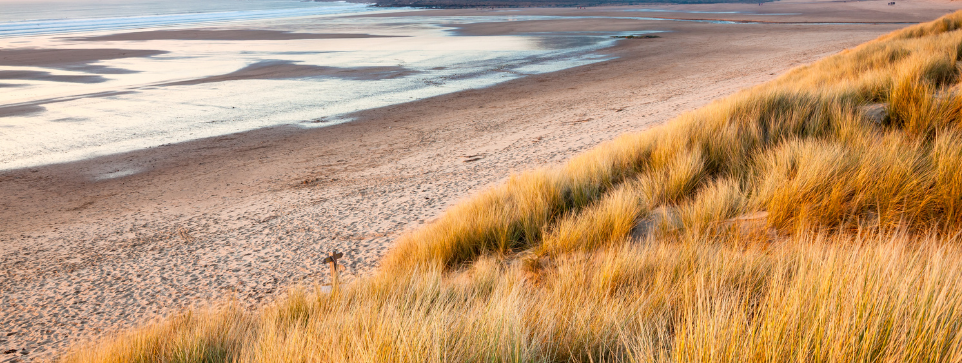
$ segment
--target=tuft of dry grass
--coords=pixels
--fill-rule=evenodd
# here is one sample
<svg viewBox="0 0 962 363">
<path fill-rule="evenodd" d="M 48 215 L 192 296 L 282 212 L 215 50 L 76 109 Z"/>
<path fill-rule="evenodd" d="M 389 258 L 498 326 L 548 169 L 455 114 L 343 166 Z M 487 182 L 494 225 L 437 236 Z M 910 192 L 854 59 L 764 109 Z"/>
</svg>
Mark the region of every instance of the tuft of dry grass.
<svg viewBox="0 0 962 363">
<path fill-rule="evenodd" d="M 627 238 L 644 210 L 639 200 L 639 193 L 630 185 L 623 185 L 608 193 L 598 201 L 575 214 L 570 214 L 552 225 L 537 249 L 540 254 L 550 255 L 581 250 L 592 250 L 623 243 L 623 239 Z"/>
<path fill-rule="evenodd" d="M 234 303 L 229 303 L 222 306 L 184 312 L 143 328 L 134 333 L 120 334 L 102 343 L 94 349 L 79 349 L 61 358 L 60 361 L 94 362 L 221 362 L 230 361 L 256 334 L 256 328 L 251 315 Z"/>
<path fill-rule="evenodd" d="M 962 87 L 962 11 L 928 23 L 912 26 L 790 72 L 772 82 L 748 89 L 647 131 L 622 136 L 575 157 L 563 166 L 525 172 L 454 206 L 433 223 L 401 238 L 378 272 L 332 294 L 294 290 L 282 300 L 251 313 L 228 307 L 194 312 L 77 349 L 62 358 L 62 362 L 195 362 L 199 361 L 276 362 L 329 361 L 428 362 L 432 361 L 567 362 L 815 362 L 962 362 Z"/>
<path fill-rule="evenodd" d="M 628 175 L 646 167 L 651 141 L 648 135 L 626 135 L 576 157 L 560 168 L 537 170 L 511 176 L 504 184 L 482 193 L 454 206 L 434 223 L 402 237 L 393 251 L 382 263 L 383 270 L 406 270 L 414 268 L 441 267 L 445 268 L 456 267 L 489 253 L 507 254 L 512 251 L 533 246 L 541 240 L 544 226 L 565 214 L 577 211 L 592 203 Z"/>
<path fill-rule="evenodd" d="M 540 268 L 541 283 L 529 281 L 521 264 L 483 256 L 470 267 L 450 274 L 435 270 L 366 278 L 343 289 L 338 295 L 297 292 L 255 314 L 200 313 L 133 333 L 63 358 L 65 362 L 96 361 L 166 361 L 304 362 L 309 361 L 416 362 L 487 361 L 512 362 L 679 362 L 850 361 L 955 362 L 962 359 L 962 275 L 959 241 L 899 234 L 866 237 L 819 234 L 787 239 L 762 250 L 731 247 L 705 239 L 655 240 L 602 247 L 590 253 L 572 253 L 554 258 L 551 265 Z"/>
</svg>

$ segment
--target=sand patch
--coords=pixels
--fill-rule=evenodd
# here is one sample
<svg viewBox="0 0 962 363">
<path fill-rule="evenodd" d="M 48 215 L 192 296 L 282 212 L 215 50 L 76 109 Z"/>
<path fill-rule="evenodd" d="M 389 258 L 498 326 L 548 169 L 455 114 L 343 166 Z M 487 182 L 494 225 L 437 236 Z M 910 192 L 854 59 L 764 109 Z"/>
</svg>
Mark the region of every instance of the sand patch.
<svg viewBox="0 0 962 363">
<path fill-rule="evenodd" d="M 72 122 L 81 122 L 88 121 L 89 119 L 81 117 L 67 117 L 65 118 L 61 118 L 52 120 L 51 122 L 65 122 L 63 123 Z"/>
<path fill-rule="evenodd" d="M 41 71 L 0 71 L 0 80 L 26 80 L 47 81 L 56 82 L 79 83 L 101 83 L 106 81 L 107 79 L 98 75 L 59 75 Z"/>
<path fill-rule="evenodd" d="M 0 107 L 0 118 L 6 117 L 17 116 L 23 116 L 32 114 L 42 112 L 46 110 L 45 108 L 39 105 L 33 104 L 24 105 L 6 106 Z"/>
<path fill-rule="evenodd" d="M 26 66 L 57 68 L 68 68 L 100 61 L 136 57 L 148 57 L 167 53 L 166 51 L 154 50 L 119 49 L 42 49 L 21 48 L 17 49 L 0 49 L 0 66 L 15 66 L 28 67 Z"/>
</svg>

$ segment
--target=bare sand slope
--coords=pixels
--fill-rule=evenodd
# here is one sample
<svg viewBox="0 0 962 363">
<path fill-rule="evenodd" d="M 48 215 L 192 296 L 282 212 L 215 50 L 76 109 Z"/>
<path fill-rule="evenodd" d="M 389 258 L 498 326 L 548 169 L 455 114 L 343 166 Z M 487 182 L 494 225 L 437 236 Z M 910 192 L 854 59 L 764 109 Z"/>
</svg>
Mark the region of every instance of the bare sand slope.
<svg viewBox="0 0 962 363">
<path fill-rule="evenodd" d="M 618 59 L 559 72 L 530 77 L 485 89 L 468 91 L 360 113 L 356 122 L 315 129 L 276 128 L 167 146 L 62 165 L 0 173 L 0 351 L 17 350 L 0 357 L 0 361 L 48 356 L 66 345 L 143 322 L 187 306 L 233 296 L 250 305 L 272 297 L 288 286 L 303 281 L 324 281 L 328 270 L 321 262 L 324 252 L 343 250 L 348 278 L 372 271 L 398 234 L 433 218 L 448 205 L 519 170 L 555 163 L 624 132 L 644 129 L 741 89 L 776 77 L 779 73 L 863 42 L 902 26 L 898 25 L 778 25 L 657 22 L 662 38 L 625 40 L 608 52 Z M 567 22 L 521 22 L 467 27 L 463 32 L 488 33 L 600 29 L 611 30 L 652 29 L 652 23 L 580 19 Z M 918 8 L 903 17 L 908 21 L 929 20 L 945 12 L 944 7 Z"/>
</svg>

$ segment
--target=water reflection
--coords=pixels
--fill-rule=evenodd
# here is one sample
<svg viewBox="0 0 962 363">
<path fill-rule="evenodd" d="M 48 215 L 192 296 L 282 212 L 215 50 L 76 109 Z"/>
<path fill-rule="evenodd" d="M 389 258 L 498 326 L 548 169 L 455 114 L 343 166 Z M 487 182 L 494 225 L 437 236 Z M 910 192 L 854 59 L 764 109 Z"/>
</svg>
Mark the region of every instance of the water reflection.
<svg viewBox="0 0 962 363">
<path fill-rule="evenodd" d="M 117 35 L 114 31 L 57 36 L 9 37 L 7 44 L 19 44 L 3 52 L 19 52 L 20 62 L 0 63 L 0 89 L 0 170 L 78 159 L 278 125 L 325 126 L 346 121 L 352 112 L 425 98 L 472 88 L 481 88 L 528 75 L 555 71 L 609 59 L 596 51 L 616 43 L 610 36 L 617 33 L 593 32 L 543 33 L 508 36 L 459 36 L 452 31 L 458 23 L 506 21 L 506 16 L 452 18 L 406 17 L 388 18 L 308 17 L 263 20 L 208 28 L 198 34 L 196 29 L 137 30 L 135 35 Z"/>
</svg>

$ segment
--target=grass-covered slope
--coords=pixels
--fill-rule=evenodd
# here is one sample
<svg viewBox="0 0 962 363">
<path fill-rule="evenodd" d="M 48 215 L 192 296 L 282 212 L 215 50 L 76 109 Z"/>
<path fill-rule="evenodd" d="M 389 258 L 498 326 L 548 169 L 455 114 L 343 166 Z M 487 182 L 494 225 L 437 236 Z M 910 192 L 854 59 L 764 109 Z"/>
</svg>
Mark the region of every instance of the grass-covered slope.
<svg viewBox="0 0 962 363">
<path fill-rule="evenodd" d="M 377 275 L 364 278 L 334 294 L 293 293 L 285 299 L 253 313 L 234 307 L 192 312 L 76 350 L 63 361 L 424 362 L 501 361 L 524 362 L 780 362 L 785 361 L 962 362 L 962 104 L 960 65 L 962 57 L 961 11 L 926 24 L 910 27 L 793 71 L 772 82 L 738 93 L 651 130 L 621 137 L 572 159 L 564 166 L 523 173 L 450 209 L 437 221 L 400 239 Z"/>
</svg>

